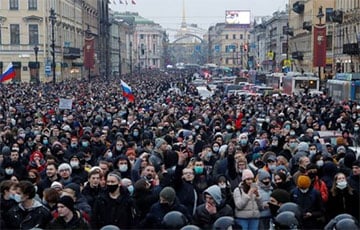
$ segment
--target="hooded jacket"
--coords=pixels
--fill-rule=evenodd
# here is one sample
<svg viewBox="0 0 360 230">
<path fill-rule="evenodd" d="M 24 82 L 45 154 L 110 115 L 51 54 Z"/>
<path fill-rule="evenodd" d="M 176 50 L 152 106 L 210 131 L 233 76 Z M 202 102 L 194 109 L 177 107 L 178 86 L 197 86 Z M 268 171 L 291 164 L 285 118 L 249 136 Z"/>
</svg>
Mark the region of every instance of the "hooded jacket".
<svg viewBox="0 0 360 230">
<path fill-rule="evenodd" d="M 245 192 L 241 186 L 239 186 L 234 190 L 233 194 L 235 205 L 235 217 L 238 218 L 259 218 L 260 216 L 260 211 L 258 210 L 262 207 L 262 203 L 261 196 L 257 197 L 253 194 L 249 195 Z"/>
<path fill-rule="evenodd" d="M 211 196 L 214 200 L 216 204 L 217 212 L 214 214 L 210 214 L 205 207 L 205 203 L 198 206 L 196 209 L 193 220 L 193 224 L 201 228 L 202 229 L 210 229 L 215 221 L 219 218 L 223 216 L 233 216 L 233 212 L 232 208 L 228 205 L 226 204 L 225 200 L 222 199 L 220 187 L 216 185 L 212 185 L 203 192 L 203 195 L 207 194 Z"/>
</svg>

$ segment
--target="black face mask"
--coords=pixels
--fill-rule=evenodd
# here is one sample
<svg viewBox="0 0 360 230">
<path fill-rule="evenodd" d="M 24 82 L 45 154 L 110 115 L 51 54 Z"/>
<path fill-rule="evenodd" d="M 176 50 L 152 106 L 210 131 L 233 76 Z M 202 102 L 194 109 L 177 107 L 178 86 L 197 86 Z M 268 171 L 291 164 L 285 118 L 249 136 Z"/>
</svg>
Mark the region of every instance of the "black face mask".
<svg viewBox="0 0 360 230">
<path fill-rule="evenodd" d="M 113 185 L 107 185 L 107 190 L 111 193 L 115 192 L 116 190 L 119 186 L 120 185 L 117 184 Z"/>
<path fill-rule="evenodd" d="M 262 181 L 263 184 L 267 186 L 268 185 L 270 184 L 270 181 L 264 181 L 266 182 Z"/>
<path fill-rule="evenodd" d="M 280 208 L 280 206 L 270 203 L 268 203 L 271 214 L 273 217 L 276 217 L 278 209 Z"/>
<path fill-rule="evenodd" d="M 32 183 L 34 184 L 35 182 L 36 184 L 37 178 L 30 178 L 29 176 L 28 180 Z"/>
</svg>

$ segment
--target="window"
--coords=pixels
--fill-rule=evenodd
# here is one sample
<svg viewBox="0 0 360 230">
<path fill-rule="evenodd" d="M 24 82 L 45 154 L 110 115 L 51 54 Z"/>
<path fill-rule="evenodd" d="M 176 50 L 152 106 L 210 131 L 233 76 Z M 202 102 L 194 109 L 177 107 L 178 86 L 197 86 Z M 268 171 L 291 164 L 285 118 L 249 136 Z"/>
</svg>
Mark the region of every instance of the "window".
<svg viewBox="0 0 360 230">
<path fill-rule="evenodd" d="M 28 10 L 37 10 L 37 0 L 28 0 Z"/>
<path fill-rule="evenodd" d="M 0 44 L 2 44 L 2 37 L 1 28 L 1 24 L 0 26 Z"/>
<path fill-rule="evenodd" d="M 9 0 L 9 4 L 10 10 L 18 10 L 19 8 L 18 0 Z"/>
<path fill-rule="evenodd" d="M 39 41 L 38 40 L 38 25 L 36 24 L 30 24 L 29 27 L 29 44 L 32 45 L 37 45 Z"/>
<path fill-rule="evenodd" d="M 140 39 L 144 39 L 144 34 L 140 34 Z"/>
<path fill-rule="evenodd" d="M 229 37 L 227 33 L 225 36 L 225 39 L 228 39 Z"/>
<path fill-rule="evenodd" d="M 240 34 L 240 38 L 242 41 L 243 37 L 243 34 Z"/>
<path fill-rule="evenodd" d="M 233 34 L 233 39 L 236 39 L 236 34 Z"/>
<path fill-rule="evenodd" d="M 156 45 L 154 43 L 152 48 L 154 55 L 156 52 L 155 53 L 156 50 Z"/>
<path fill-rule="evenodd" d="M 10 43 L 13 45 L 19 45 L 20 43 L 20 33 L 19 24 L 10 24 L 10 34 L 11 38 L 10 39 Z"/>
<path fill-rule="evenodd" d="M 333 8 L 326 8 L 325 13 L 326 16 L 325 17 L 326 22 L 332 22 L 330 18 L 332 16 L 333 12 Z"/>
</svg>

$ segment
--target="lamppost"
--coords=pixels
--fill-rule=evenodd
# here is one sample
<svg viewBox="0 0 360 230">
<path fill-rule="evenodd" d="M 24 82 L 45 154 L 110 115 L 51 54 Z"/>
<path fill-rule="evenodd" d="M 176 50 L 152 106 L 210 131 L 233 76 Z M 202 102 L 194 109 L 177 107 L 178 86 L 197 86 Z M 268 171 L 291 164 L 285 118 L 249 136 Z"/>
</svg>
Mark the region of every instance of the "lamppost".
<svg viewBox="0 0 360 230">
<path fill-rule="evenodd" d="M 56 75 L 55 70 L 56 70 L 55 53 L 55 39 L 54 30 L 56 18 L 55 11 L 52 7 L 50 10 L 50 14 L 49 18 L 51 21 L 52 28 L 51 33 L 52 37 L 51 39 L 52 57 L 52 66 L 53 80 L 53 84 L 56 84 Z"/>
<path fill-rule="evenodd" d="M 118 43 L 119 41 L 119 70 L 118 68 L 119 73 L 119 77 L 121 77 L 122 72 L 122 68 L 121 63 L 122 65 L 121 60 L 121 38 L 119 33 Z"/>
<path fill-rule="evenodd" d="M 34 51 L 35 55 L 36 71 L 35 76 L 37 85 L 39 82 L 39 70 L 38 55 L 39 47 L 36 45 L 35 44 Z"/>
<path fill-rule="evenodd" d="M 319 26 L 322 26 L 322 19 L 324 16 L 324 15 L 323 11 L 322 6 L 320 6 L 318 12 L 317 16 L 315 17 L 319 18 Z M 321 83 L 321 65 L 318 65 L 318 74 L 319 80 Z"/>
<path fill-rule="evenodd" d="M 132 43 L 131 40 L 129 45 L 130 47 L 130 74 L 132 74 Z"/>
<path fill-rule="evenodd" d="M 86 37 L 89 38 L 92 36 L 91 30 L 90 29 L 90 25 L 87 25 L 87 28 L 85 32 L 86 33 Z M 88 79 L 90 83 L 91 80 L 91 68 L 89 64 L 88 73 Z"/>
</svg>

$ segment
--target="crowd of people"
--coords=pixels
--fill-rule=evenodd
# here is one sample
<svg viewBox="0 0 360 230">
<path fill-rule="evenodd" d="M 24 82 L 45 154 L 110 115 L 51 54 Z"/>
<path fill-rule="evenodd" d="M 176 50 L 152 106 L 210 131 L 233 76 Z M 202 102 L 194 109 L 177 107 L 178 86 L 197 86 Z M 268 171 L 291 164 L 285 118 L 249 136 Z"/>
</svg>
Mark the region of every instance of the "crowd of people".
<svg viewBox="0 0 360 230">
<path fill-rule="evenodd" d="M 360 103 L 353 101 L 336 102 L 327 96 L 295 95 L 276 95 L 250 96 L 224 95 L 220 87 L 210 98 L 201 98 L 191 81 L 193 76 L 177 72 L 169 73 L 150 70 L 141 74 L 122 76 L 122 80 L 132 87 L 135 102 L 128 101 L 122 94 L 120 78 L 93 78 L 90 82 L 84 79 L 42 84 L 14 83 L 0 85 L 0 181 L 1 203 L 0 228 L 5 229 L 104 229 L 108 226 L 120 229 L 162 229 L 167 228 L 210 229 L 217 223 L 225 223 L 229 217 L 233 218 L 233 225 L 243 229 L 272 229 L 282 225 L 295 225 L 300 229 L 322 229 L 330 222 L 335 226 L 337 215 L 348 214 L 356 227 L 359 219 L 360 160 L 356 148 L 360 143 Z M 341 134 L 334 138 L 322 138 L 319 133 L 328 130 Z M 71 99 L 71 109 L 58 108 L 61 99 Z M 293 203 L 299 212 L 279 211 Z"/>
</svg>

